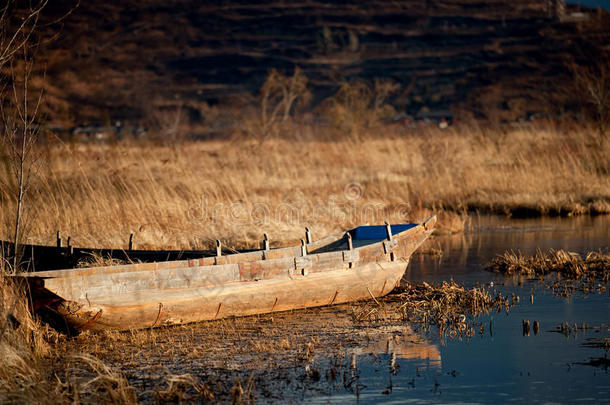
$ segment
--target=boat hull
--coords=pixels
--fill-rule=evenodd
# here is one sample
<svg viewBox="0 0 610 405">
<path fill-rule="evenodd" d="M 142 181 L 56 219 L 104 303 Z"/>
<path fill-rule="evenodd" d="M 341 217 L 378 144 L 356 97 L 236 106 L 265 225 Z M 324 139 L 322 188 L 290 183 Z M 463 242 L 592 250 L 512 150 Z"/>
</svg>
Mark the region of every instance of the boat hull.
<svg viewBox="0 0 610 405">
<path fill-rule="evenodd" d="M 19 274 L 30 286 L 33 310 L 55 327 L 72 333 L 87 330 L 115 329 L 120 330 L 147 328 L 282 311 L 336 304 L 382 296 L 390 292 L 401 280 L 412 254 L 430 235 L 435 221 L 435 216 L 421 225 L 403 225 L 395 236 L 388 225 L 388 237 L 381 239 L 379 234 L 385 227 L 359 227 L 331 240 L 296 247 L 266 250 L 230 255 L 179 261 L 141 263 L 128 265 L 51 271 Z"/>
<path fill-rule="evenodd" d="M 147 291 L 143 294 L 127 297 L 121 294 L 97 298 L 95 303 L 86 300 L 60 302 L 53 310 L 65 321 L 71 330 L 78 331 L 86 329 L 93 330 L 116 329 L 120 330 L 146 328 L 260 314 L 337 304 L 383 296 L 391 291 L 401 279 L 408 264 L 406 260 L 384 263 L 370 263 L 360 266 L 356 269 L 340 269 L 291 278 L 244 282 L 236 282 L 220 286 L 166 290 Z"/>
</svg>

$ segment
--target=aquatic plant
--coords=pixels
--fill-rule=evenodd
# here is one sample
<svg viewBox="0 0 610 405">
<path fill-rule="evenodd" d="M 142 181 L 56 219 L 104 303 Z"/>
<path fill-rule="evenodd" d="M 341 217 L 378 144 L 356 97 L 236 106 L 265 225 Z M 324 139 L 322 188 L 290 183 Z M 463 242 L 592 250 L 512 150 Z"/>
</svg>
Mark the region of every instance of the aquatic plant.
<svg viewBox="0 0 610 405">
<path fill-rule="evenodd" d="M 408 283 L 398 287 L 390 294 L 378 300 L 377 307 L 370 303 L 366 303 L 353 309 L 354 319 L 359 322 L 367 321 L 372 322 L 381 321 L 395 314 L 399 315 L 402 320 L 414 324 L 421 324 L 427 329 L 430 325 L 436 326 L 442 343 L 448 338 L 468 338 L 476 334 L 475 326 L 482 334 L 484 329 L 481 323 L 477 323 L 473 318 L 494 311 L 506 311 L 518 301 L 516 297 L 508 298 L 499 293 L 494 296 L 485 286 L 478 286 L 469 289 L 452 281 L 444 282 L 439 285 L 431 285 L 425 282 L 417 283 Z"/>
<path fill-rule="evenodd" d="M 580 279 L 587 278 L 593 280 L 598 280 L 604 283 L 610 282 L 610 254 L 605 254 L 601 252 L 589 252 L 584 255 L 563 250 L 557 250 L 551 249 L 547 252 L 543 252 L 539 250 L 533 255 L 525 255 L 518 252 L 508 251 L 494 258 L 490 264 L 488 264 L 487 269 L 506 275 L 521 275 L 531 277 L 542 277 L 551 273 L 558 273 L 563 277 L 567 279 Z"/>
</svg>

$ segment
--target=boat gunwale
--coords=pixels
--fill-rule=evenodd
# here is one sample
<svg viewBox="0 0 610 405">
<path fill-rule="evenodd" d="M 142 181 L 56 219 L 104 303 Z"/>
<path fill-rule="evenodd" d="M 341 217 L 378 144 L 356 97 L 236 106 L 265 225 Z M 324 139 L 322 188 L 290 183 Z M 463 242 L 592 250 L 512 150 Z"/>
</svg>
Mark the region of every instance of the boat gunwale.
<svg viewBox="0 0 610 405">
<path fill-rule="evenodd" d="M 201 258 L 195 259 L 184 259 L 178 260 L 132 263 L 108 266 L 100 266 L 66 269 L 62 269 L 17 273 L 12 277 L 18 277 L 39 278 L 43 279 L 50 278 L 61 278 L 85 276 L 98 271 L 102 270 L 106 271 L 110 269 L 116 270 L 109 274 L 158 270 L 168 270 L 189 267 L 201 267 L 218 266 L 234 264 L 238 265 L 241 262 L 231 263 L 221 263 L 205 265 L 191 265 L 191 263 L 203 259 L 208 259 L 218 257 L 216 256 L 202 256 Z M 299 245 L 292 246 L 280 247 L 267 250 L 263 249 L 255 249 L 242 252 L 219 256 L 223 258 L 229 257 L 234 258 L 255 253 L 264 253 L 265 251 L 277 253 L 284 251 L 297 249 Z M 327 236 L 306 245 L 309 246 L 327 243 L 331 243 L 338 240 L 345 235 L 346 231 L 342 231 Z M 268 261 L 290 257 L 299 257 L 298 256 L 286 256 L 274 258 L 253 260 L 250 262 L 261 261 Z M 161 268 L 152 268 L 153 263 L 154 265 L 162 264 Z M 65 276 L 62 275 L 67 272 L 72 273 Z M 173 263 L 173 266 L 168 265 Z M 57 277 L 58 274 L 62 274 Z"/>
<path fill-rule="evenodd" d="M 208 264 L 193 264 L 205 258 L 184 260 L 134 263 L 112 266 L 100 266 L 84 268 L 50 270 L 46 271 L 18 273 L 11 277 L 25 277 L 31 279 L 61 279 L 92 276 L 101 274 L 110 276 L 120 274 L 159 271 L 168 271 L 186 268 L 195 268 L 199 270 L 233 265 L 238 266 L 242 263 L 253 264 L 263 262 L 268 263 L 301 257 L 320 256 L 327 254 L 335 254 L 339 252 L 371 250 L 381 247 L 389 239 L 385 238 L 369 243 L 357 247 L 333 250 L 327 252 L 309 253 L 305 256 L 301 255 L 291 255 L 269 258 L 264 257 L 264 251 L 272 251 L 276 253 L 300 248 L 301 246 L 294 246 L 282 247 L 269 250 L 260 249 L 255 251 L 243 252 L 220 257 L 229 257 L 233 258 L 258 252 L 263 254 L 263 258 L 249 261 Z M 320 239 L 309 244 L 305 244 L 306 247 L 320 244 L 337 242 L 343 240 L 348 233 L 352 233 L 357 227 L 333 234 Z M 392 235 L 392 239 L 401 239 L 411 233 L 415 233 L 421 229 L 427 230 L 427 224 L 431 221 L 437 222 L 435 215 L 426 220 L 406 230 Z"/>
</svg>

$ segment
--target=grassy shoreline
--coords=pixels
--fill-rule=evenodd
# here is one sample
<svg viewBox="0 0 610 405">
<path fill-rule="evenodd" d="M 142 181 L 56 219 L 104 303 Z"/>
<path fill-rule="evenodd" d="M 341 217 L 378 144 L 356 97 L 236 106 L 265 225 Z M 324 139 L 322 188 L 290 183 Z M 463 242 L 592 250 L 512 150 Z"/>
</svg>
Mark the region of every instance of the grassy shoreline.
<svg viewBox="0 0 610 405">
<path fill-rule="evenodd" d="M 590 142 L 592 136 L 589 130 L 561 131 L 557 129 L 509 129 L 490 134 L 481 129 L 459 128 L 412 133 L 406 128 L 383 127 L 382 135 L 371 136 L 358 141 L 337 135 L 336 140 L 322 140 L 304 135 L 317 128 L 295 126 L 292 139 L 269 139 L 262 143 L 246 139 L 186 141 L 168 145 L 142 141 L 130 141 L 107 144 L 74 144 L 57 142 L 40 147 L 43 166 L 29 191 L 28 242 L 53 244 L 56 230 L 72 237 L 72 245 L 124 247 L 130 233 L 134 233 L 136 246 L 142 248 L 208 248 L 217 237 L 234 248 L 259 246 L 263 232 L 269 235 L 273 244 L 297 242 L 302 237 L 304 227 L 309 226 L 316 237 L 362 223 L 420 221 L 433 212 L 440 214 L 439 229 L 445 232 L 462 232 L 467 211 L 520 216 L 598 214 L 610 214 L 610 143 L 606 142 L 603 150 Z M 4 189 L 0 204 L 1 238 L 9 237 L 13 202 Z M 1 170 L 0 177 L 8 179 L 8 170 Z"/>
</svg>

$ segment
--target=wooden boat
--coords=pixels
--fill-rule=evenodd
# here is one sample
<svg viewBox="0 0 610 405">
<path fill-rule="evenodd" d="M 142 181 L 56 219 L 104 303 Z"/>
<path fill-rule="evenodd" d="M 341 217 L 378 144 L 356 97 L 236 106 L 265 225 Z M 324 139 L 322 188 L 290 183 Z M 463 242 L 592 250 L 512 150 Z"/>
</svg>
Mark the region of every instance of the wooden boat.
<svg viewBox="0 0 610 405">
<path fill-rule="evenodd" d="M 216 256 L 187 260 L 144 263 L 115 266 L 60 270 L 16 274 L 16 279 L 29 283 L 33 310 L 56 328 L 69 331 L 146 328 L 210 320 L 235 316 L 242 316 L 336 304 L 382 296 L 390 292 L 400 281 L 407 267 L 410 256 L 430 235 L 436 222 L 434 216 L 420 224 L 361 226 L 317 241 L 303 240 L 301 246 L 273 249 L 269 249 L 267 243 L 264 249 L 242 253 L 223 255 L 219 245 Z"/>
</svg>

